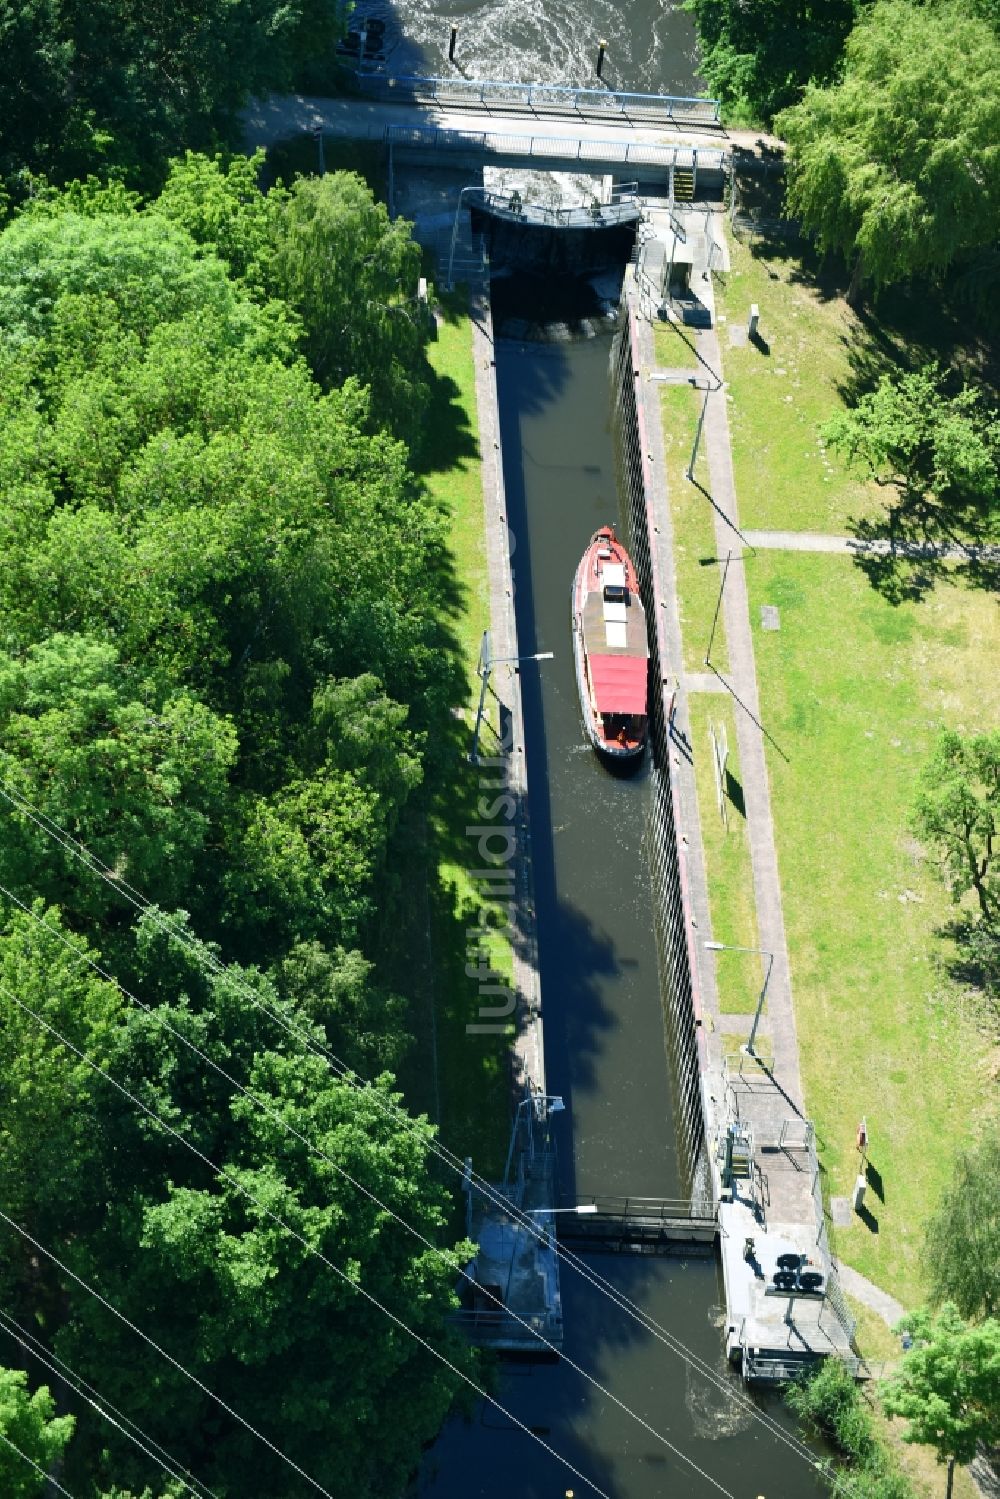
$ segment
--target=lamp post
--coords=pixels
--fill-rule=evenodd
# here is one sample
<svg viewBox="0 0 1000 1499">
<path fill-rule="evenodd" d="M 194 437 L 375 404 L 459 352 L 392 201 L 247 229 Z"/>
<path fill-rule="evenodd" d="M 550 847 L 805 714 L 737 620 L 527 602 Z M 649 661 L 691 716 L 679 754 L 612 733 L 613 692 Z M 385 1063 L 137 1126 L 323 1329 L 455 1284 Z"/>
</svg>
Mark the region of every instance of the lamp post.
<svg viewBox="0 0 1000 1499">
<path fill-rule="evenodd" d="M 492 657 L 490 653 L 490 632 L 486 630 L 482 639 L 478 670 L 481 680 L 481 688 L 469 760 L 472 765 L 478 765 L 479 737 L 490 673 L 495 665 L 506 664 L 518 664 L 525 661 L 538 661 L 552 659 L 554 653 L 550 651 L 518 656 Z"/>
<path fill-rule="evenodd" d="M 529 1116 L 529 1132 L 530 1150 L 533 1155 L 533 1132 L 531 1124 L 532 1117 L 543 1123 L 553 1114 L 565 1110 L 565 1105 L 561 1096 L 537 1094 L 531 1094 L 520 1100 L 515 1111 L 515 1115 L 505 1167 L 503 1181 L 505 1191 L 508 1186 L 521 1110 L 531 1105 Z"/>
<path fill-rule="evenodd" d="M 773 965 L 774 955 L 772 951 L 754 947 L 730 945 L 715 941 L 704 941 L 704 947 L 709 950 L 758 954 L 767 958 L 767 963 L 763 983 L 757 1003 L 751 1030 L 746 1044 L 742 1049 L 750 1056 L 757 1059 L 754 1049 L 754 1044 Z"/>
</svg>

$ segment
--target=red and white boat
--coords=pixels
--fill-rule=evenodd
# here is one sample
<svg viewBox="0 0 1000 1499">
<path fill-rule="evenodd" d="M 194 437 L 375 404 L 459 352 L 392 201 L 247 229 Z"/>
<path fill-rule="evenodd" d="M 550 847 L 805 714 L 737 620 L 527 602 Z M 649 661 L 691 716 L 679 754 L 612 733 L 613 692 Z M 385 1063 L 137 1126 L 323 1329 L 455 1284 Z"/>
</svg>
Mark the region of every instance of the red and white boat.
<svg viewBox="0 0 1000 1499">
<path fill-rule="evenodd" d="M 594 533 L 575 575 L 572 599 L 573 642 L 580 702 L 588 735 L 597 750 L 613 758 L 634 758 L 642 755 L 648 728 L 648 644 L 646 618 L 639 594 L 635 565 L 609 525 Z"/>
</svg>

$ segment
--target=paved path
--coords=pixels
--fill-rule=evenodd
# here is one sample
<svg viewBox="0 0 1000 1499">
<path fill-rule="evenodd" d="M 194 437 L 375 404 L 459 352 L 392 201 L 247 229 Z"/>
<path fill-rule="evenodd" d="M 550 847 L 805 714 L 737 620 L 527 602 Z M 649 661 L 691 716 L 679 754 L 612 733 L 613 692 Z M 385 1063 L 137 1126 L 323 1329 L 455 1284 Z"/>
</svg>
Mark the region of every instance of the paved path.
<svg viewBox="0 0 1000 1499">
<path fill-rule="evenodd" d="M 795 1107 L 802 1110 L 802 1091 L 780 883 L 771 811 L 769 780 L 756 675 L 748 595 L 742 557 L 738 552 L 728 570 L 723 598 L 723 610 L 730 665 L 727 680 L 736 699 L 735 716 L 740 769 L 742 777 L 760 948 L 774 955 L 767 995 L 767 1011 L 776 1079 Z M 703 436 L 707 458 L 718 556 L 723 557 L 733 552 L 733 531 L 740 528 L 733 473 L 726 395 L 722 386 L 708 392 Z M 699 333 L 696 344 L 702 361 L 722 376 L 722 355 L 714 328 Z"/>
<path fill-rule="evenodd" d="M 901 1303 L 848 1265 L 838 1261 L 838 1272 L 842 1287 L 847 1294 L 877 1314 L 892 1330 L 906 1314 L 906 1310 Z"/>
<path fill-rule="evenodd" d="M 529 801 L 520 684 L 517 673 L 500 669 L 492 672 L 491 683 L 502 717 L 507 719 L 509 738 L 505 769 L 507 784 L 516 801 L 515 899 L 513 903 L 514 930 L 510 931 L 514 987 L 517 997 L 517 1034 L 514 1044 L 516 1085 L 530 1080 L 539 1091 L 545 1092 L 545 1064 L 537 954 Z M 486 292 L 471 299 L 476 397 L 482 475 L 491 636 L 495 655 L 517 655 L 517 634 L 513 603 L 513 586 L 501 451 L 491 306 Z M 484 1024 L 487 1032 L 502 1029 L 502 1023 L 478 1020 L 470 1004 L 470 1044 L 475 1044 L 475 1025 Z M 498 754 L 494 735 L 484 731 L 481 753 L 485 760 Z M 480 784 L 495 788 L 498 777 L 495 758 Z"/>
<path fill-rule="evenodd" d="M 801 531 L 770 531 L 744 530 L 743 535 L 755 549 L 827 553 L 844 553 L 852 555 L 888 555 L 892 553 L 907 558 L 970 561 L 1000 561 L 1000 546 L 923 543 L 900 541 L 894 544 L 884 539 L 867 541 L 856 538 Z"/>
</svg>

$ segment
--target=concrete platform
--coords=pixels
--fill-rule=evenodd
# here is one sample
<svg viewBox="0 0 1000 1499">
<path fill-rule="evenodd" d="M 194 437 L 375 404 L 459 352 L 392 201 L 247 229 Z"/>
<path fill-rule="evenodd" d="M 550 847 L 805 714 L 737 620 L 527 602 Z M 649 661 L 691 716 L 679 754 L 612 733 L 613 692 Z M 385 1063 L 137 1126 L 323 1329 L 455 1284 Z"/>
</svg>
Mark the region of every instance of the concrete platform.
<svg viewBox="0 0 1000 1499">
<path fill-rule="evenodd" d="M 727 1302 L 726 1352 L 742 1364 L 745 1379 L 776 1382 L 789 1377 L 804 1363 L 834 1354 L 849 1361 L 853 1359 L 853 1325 L 843 1300 L 827 1239 L 812 1127 L 761 1062 L 742 1053 L 727 1064 L 725 1123 L 713 1142 L 712 1161 L 719 1197 L 720 1246 Z M 726 1187 L 724 1131 L 734 1124 L 752 1140 L 747 1175 L 737 1177 Z M 822 1277 L 815 1290 L 775 1286 L 775 1275 L 789 1270 L 789 1259 L 798 1260 L 798 1273 Z"/>
<path fill-rule="evenodd" d="M 473 1193 L 469 1218 L 469 1237 L 478 1244 L 477 1254 L 467 1271 L 482 1290 L 473 1291 L 465 1281 L 459 1288 L 465 1308 L 457 1317 L 475 1344 L 503 1351 L 554 1357 L 561 1347 L 563 1333 L 558 1251 L 551 1229 L 555 1163 L 554 1153 L 546 1149 L 524 1150 L 517 1153 L 513 1178 L 507 1189 L 497 1186 L 491 1199 Z M 516 1212 L 534 1217 L 535 1229 L 516 1221 Z"/>
</svg>

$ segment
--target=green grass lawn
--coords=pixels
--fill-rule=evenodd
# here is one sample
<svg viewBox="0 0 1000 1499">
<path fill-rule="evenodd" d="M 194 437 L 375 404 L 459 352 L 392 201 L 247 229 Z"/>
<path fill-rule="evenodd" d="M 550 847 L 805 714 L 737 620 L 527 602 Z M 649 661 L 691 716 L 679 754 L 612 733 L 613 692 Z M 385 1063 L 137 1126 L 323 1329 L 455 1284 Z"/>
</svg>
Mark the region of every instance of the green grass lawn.
<svg viewBox="0 0 1000 1499">
<path fill-rule="evenodd" d="M 703 672 L 721 581 L 714 530 L 713 511 L 705 492 L 709 489 L 705 444 L 701 443 L 694 470 L 695 484 L 687 479 L 686 474 L 704 394 L 687 385 L 664 385 L 661 390 L 661 410 L 668 492 L 674 529 L 674 558 L 683 642 L 683 669 Z M 728 670 L 728 655 L 721 617 L 712 644 L 712 661 L 721 672 Z"/>
<path fill-rule="evenodd" d="M 850 386 L 854 373 L 851 352 L 864 339 L 859 321 L 843 299 L 814 279 L 796 259 L 752 252 L 747 244 L 729 235 L 733 269 L 716 283 L 719 338 L 728 388 L 734 472 L 741 524 L 746 529 L 796 529 L 845 534 L 850 517 L 872 514 L 879 500 L 819 439 L 819 426 L 843 408 L 842 388 Z M 727 328 L 744 328 L 752 303 L 760 308 L 760 330 L 769 349 L 765 354 L 751 343 L 730 347 Z"/>
<path fill-rule="evenodd" d="M 989 1040 L 941 967 L 947 945 L 934 931 L 949 914 L 948 901 L 906 825 L 918 772 L 944 723 L 971 731 L 999 720 L 1000 684 L 995 665 L 996 599 L 944 582 L 922 604 L 887 605 L 846 556 L 761 553 L 747 568 L 763 719 L 789 760 L 769 750 L 769 769 L 806 1103 L 816 1123 L 829 1194 L 848 1195 L 857 1167 L 853 1136 L 860 1117 L 867 1117 L 872 1161 L 882 1179 L 884 1200 L 868 1193 L 877 1233 L 860 1223 L 836 1235 L 840 1254 L 907 1305 L 919 1300 L 923 1291 L 920 1258 L 924 1222 L 947 1178 L 951 1158 L 990 1096 Z M 763 602 L 780 606 L 780 631 L 764 633 L 758 623 Z"/>
<path fill-rule="evenodd" d="M 694 694 L 689 699 L 692 745 L 712 923 L 712 939 L 732 946 L 757 947 L 758 941 L 749 844 L 743 807 L 733 705 L 728 695 Z M 723 1014 L 753 1013 L 762 985 L 761 958 L 751 953 L 716 953 L 719 1006 Z M 724 728 L 729 747 L 726 784 L 727 827 L 719 813 L 709 725 L 715 724 L 717 735 Z"/>
<path fill-rule="evenodd" d="M 471 325 L 466 289 L 460 287 L 455 293 L 438 295 L 437 337 L 427 348 L 434 379 L 427 435 L 421 474 L 430 493 L 451 512 L 451 554 L 462 597 L 462 610 L 455 623 L 469 675 L 471 706 L 475 706 L 474 685 L 482 635 L 489 623 L 489 607 L 481 465 L 479 449 Z"/>
<path fill-rule="evenodd" d="M 476 668 L 482 634 L 489 622 L 484 512 L 471 322 L 464 288 L 439 300 L 436 337 L 427 350 L 434 378 L 420 473 L 427 488 L 449 512 L 451 563 L 459 588 L 460 608 L 452 623 L 468 673 L 467 721 L 456 727 L 455 751 L 446 795 L 438 800 L 425 847 L 415 849 L 411 882 L 403 875 L 406 928 L 400 939 L 400 960 L 407 965 L 411 987 L 420 991 L 417 1045 L 402 1081 L 409 1101 L 439 1119 L 442 1140 L 460 1154 L 472 1153 L 476 1170 L 494 1177 L 502 1171 L 509 1130 L 510 1036 L 468 1035 L 465 1026 L 478 1020 L 478 983 L 467 975 L 466 929 L 478 925 L 480 907 L 475 886 L 464 871 L 479 862 L 474 847 L 465 844 L 465 827 L 478 820 L 472 811 L 479 788 L 477 773 L 467 762 L 477 690 Z M 487 944 L 492 965 L 508 980 L 511 972 L 510 945 L 496 936 Z"/>
</svg>

